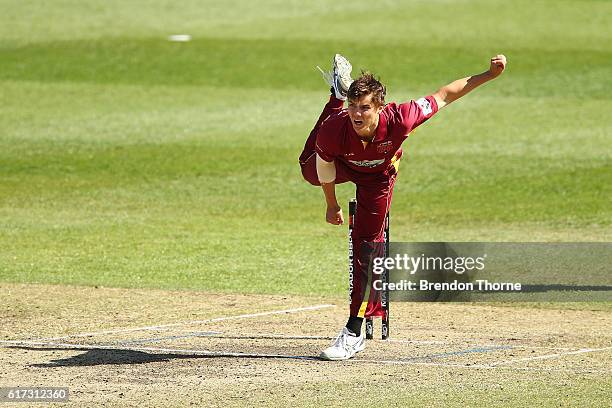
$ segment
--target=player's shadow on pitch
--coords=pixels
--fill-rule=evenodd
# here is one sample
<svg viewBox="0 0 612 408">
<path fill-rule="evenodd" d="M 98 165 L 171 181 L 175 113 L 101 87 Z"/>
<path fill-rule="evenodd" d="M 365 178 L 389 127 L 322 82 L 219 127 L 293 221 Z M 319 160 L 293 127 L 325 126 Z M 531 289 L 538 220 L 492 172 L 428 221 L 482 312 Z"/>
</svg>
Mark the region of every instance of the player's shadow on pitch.
<svg viewBox="0 0 612 408">
<path fill-rule="evenodd" d="M 9 348 L 14 348 L 33 351 L 47 351 L 51 350 L 62 351 L 85 351 L 85 353 L 70 357 L 61 359 L 53 360 L 47 363 L 32 364 L 31 367 L 45 368 L 62 367 L 109 365 L 122 365 L 143 364 L 155 362 L 168 362 L 173 360 L 188 359 L 204 359 L 225 358 L 274 359 L 283 358 L 283 356 L 265 355 L 253 356 L 255 355 L 246 355 L 242 356 L 234 354 L 225 354 L 221 353 L 212 355 L 188 354 L 151 353 L 133 350 L 123 350 L 99 348 L 94 349 L 66 348 L 61 347 L 43 348 L 20 346 L 13 346 Z M 284 358 L 290 358 L 306 360 L 319 360 L 311 356 L 287 356 Z"/>
<path fill-rule="evenodd" d="M 50 361 L 49 363 L 31 364 L 32 367 L 46 368 L 53 367 L 88 366 L 105 365 L 144 364 L 155 362 L 165 362 L 176 359 L 183 358 L 196 358 L 202 356 L 188 356 L 172 354 L 150 354 L 145 352 L 129 350 L 99 349 L 54 348 L 16 347 L 17 348 L 35 351 L 55 350 L 66 351 L 85 351 L 85 353 L 70 357 Z"/>
</svg>

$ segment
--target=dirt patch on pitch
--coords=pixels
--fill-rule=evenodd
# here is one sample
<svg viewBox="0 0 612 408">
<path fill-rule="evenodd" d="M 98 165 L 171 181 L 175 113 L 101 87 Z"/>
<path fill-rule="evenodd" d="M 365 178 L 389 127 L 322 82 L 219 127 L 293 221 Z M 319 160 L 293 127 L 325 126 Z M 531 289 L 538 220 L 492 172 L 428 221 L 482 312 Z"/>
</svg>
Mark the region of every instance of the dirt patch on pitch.
<svg viewBox="0 0 612 408">
<path fill-rule="evenodd" d="M 392 405 L 396 401 L 438 402 L 447 397 L 447 405 L 471 404 L 472 400 L 490 404 L 515 390 L 518 395 L 530 389 L 556 401 L 577 401 L 581 391 L 597 402 L 597 390 L 609 386 L 611 369 L 612 321 L 609 311 L 452 304 L 418 304 L 398 303 L 392 304 L 391 341 L 373 340 L 353 361 L 329 363 L 315 359 L 321 349 L 327 346 L 346 320 L 344 299 L 324 299 L 309 297 L 213 294 L 198 292 L 0 284 L 3 350 L 0 354 L 0 386 L 68 386 L 72 394 L 68 405 L 145 406 L 175 405 L 230 406 L 259 405 L 331 406 L 354 399 Z M 563 396 L 562 387 L 573 389 L 572 396 Z"/>
</svg>

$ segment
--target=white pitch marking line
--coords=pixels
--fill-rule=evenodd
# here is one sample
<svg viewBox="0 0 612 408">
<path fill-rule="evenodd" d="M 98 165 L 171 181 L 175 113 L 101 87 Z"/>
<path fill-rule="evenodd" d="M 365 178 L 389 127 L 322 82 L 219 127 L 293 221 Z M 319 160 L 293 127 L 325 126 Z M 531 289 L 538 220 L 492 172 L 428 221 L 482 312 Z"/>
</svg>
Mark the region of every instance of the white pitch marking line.
<svg viewBox="0 0 612 408">
<path fill-rule="evenodd" d="M 234 334 L 221 331 L 219 335 L 213 335 L 209 337 L 213 338 L 218 337 L 222 338 L 226 336 L 230 337 L 242 337 L 250 339 L 262 339 L 273 338 L 277 339 L 300 340 L 334 340 L 336 337 L 322 336 L 296 335 L 280 334 L 268 333 L 246 334 Z"/>
<path fill-rule="evenodd" d="M 222 317 L 209 319 L 175 323 L 153 326 L 148 326 L 133 328 L 118 329 L 86 333 L 80 333 L 71 335 L 56 337 L 34 339 L 38 341 L 53 341 L 74 338 L 91 337 L 100 335 L 152 330 L 164 330 L 168 328 L 187 325 L 210 323 L 224 321 L 259 317 L 280 314 L 285 314 L 317 310 L 336 306 L 331 304 L 320 305 L 274 311 L 273 311 Z"/>
<path fill-rule="evenodd" d="M 317 357 L 276 354 L 247 353 L 235 352 L 216 352 L 205 350 L 181 349 L 150 347 L 131 347 L 108 345 L 96 345 L 34 341 L 0 341 L 0 344 L 16 346 L 36 346 L 46 348 L 61 348 L 83 350 L 104 349 L 108 350 L 129 351 L 140 351 L 164 353 L 183 354 L 210 356 L 247 357 L 259 358 L 263 357 L 311 360 L 319 360 Z M 349 362 L 415 365 L 455 367 L 466 368 L 483 368 L 490 369 L 495 367 L 475 364 L 473 365 L 449 363 L 418 362 L 401 360 L 355 359 Z"/>
<path fill-rule="evenodd" d="M 386 360 L 364 359 L 355 359 L 349 361 L 357 363 L 361 362 L 366 363 L 386 364 L 395 365 L 414 365 L 440 367 L 462 368 L 473 369 L 486 369 L 490 370 L 497 369 L 501 370 L 528 371 L 564 372 L 573 373 L 584 373 L 607 374 L 612 373 L 612 370 L 590 370 L 586 369 L 582 370 L 562 369 L 552 368 L 526 367 L 497 366 L 482 364 L 473 364 L 471 365 L 467 364 L 445 363 L 421 362 L 398 360 Z"/>
<path fill-rule="evenodd" d="M 540 360 L 560 358 L 564 356 L 596 352 L 610 350 L 612 350 L 612 347 L 607 347 L 603 348 L 596 348 L 598 349 L 584 348 L 579 350 L 552 354 L 539 356 L 529 357 L 503 361 L 491 363 L 488 365 L 495 367 L 502 365 L 506 365 L 513 364 L 519 362 L 531 361 Z"/>
<path fill-rule="evenodd" d="M 272 338 L 295 340 L 335 340 L 337 337 L 324 336 L 294 335 L 270 333 L 244 334 L 235 334 L 227 332 L 218 332 L 205 337 L 209 338 L 226 337 L 232 337 L 232 336 L 256 339 L 263 338 L 261 339 Z M 441 341 L 415 340 L 395 339 L 387 339 L 381 342 L 389 342 L 410 344 L 437 345 L 444 345 L 449 343 Z"/>
<path fill-rule="evenodd" d="M 179 349 L 148 347 L 124 347 L 108 345 L 94 345 L 67 343 L 61 343 L 30 341 L 0 341 L 1 344 L 16 346 L 37 346 L 43 348 L 52 348 L 56 347 L 68 349 L 83 350 L 89 350 L 100 349 L 124 351 L 136 351 L 173 354 L 184 356 L 194 355 L 195 356 L 228 357 L 261 358 L 268 358 L 291 359 L 313 361 L 320 361 L 317 357 L 292 355 L 253 353 L 227 352 L 216 352 L 205 350 Z M 460 368 L 471 369 L 504 369 L 526 371 L 545 371 L 558 372 L 608 374 L 612 371 L 604 370 L 595 371 L 587 370 L 556 369 L 552 368 L 518 367 L 498 366 L 478 364 L 464 364 L 446 363 L 420 362 L 401 360 L 383 360 L 354 358 L 350 360 L 337 362 L 331 362 L 322 361 L 320 362 L 330 364 L 353 363 L 407 365 Z"/>
<path fill-rule="evenodd" d="M 388 338 L 388 339 L 382 341 L 382 342 L 386 342 L 384 341 L 398 343 L 412 344 L 433 345 L 442 345 L 451 344 L 443 341 L 439 341 L 415 340 L 410 340 L 396 339 Z"/>
<path fill-rule="evenodd" d="M 335 338 L 319 336 L 297 336 L 273 334 L 234 334 L 222 332 L 209 332 L 204 335 L 201 335 L 197 332 L 192 332 L 182 336 L 159 337 L 158 338 L 138 340 L 120 341 L 116 342 L 116 344 L 124 344 L 122 345 L 137 343 L 148 343 L 166 341 L 183 340 L 189 338 L 196 338 L 194 337 L 212 339 L 250 339 L 254 340 L 265 339 L 276 339 L 299 340 L 332 340 Z"/>
<path fill-rule="evenodd" d="M 565 351 L 570 350 L 574 350 L 577 348 L 563 347 L 559 347 L 539 346 L 523 345 L 503 344 L 499 344 L 492 343 L 488 344 L 483 344 L 482 347 L 491 347 L 506 346 L 510 346 L 514 349 L 534 349 L 557 350 L 561 350 Z"/>
<path fill-rule="evenodd" d="M 110 345 L 95 345 L 68 343 L 42 342 L 37 341 L 0 341 L 0 344 L 4 344 L 12 346 L 37 346 L 43 348 L 60 348 L 82 350 L 106 350 L 129 351 L 136 351 L 166 353 L 181 355 L 198 355 L 207 356 L 230 357 L 248 357 L 259 358 L 263 357 L 274 358 L 283 358 L 313 360 L 319 360 L 315 357 L 291 355 L 273 354 L 248 353 L 234 352 L 217 352 L 206 350 L 175 349 L 169 348 L 143 347 L 125 347 Z"/>
</svg>

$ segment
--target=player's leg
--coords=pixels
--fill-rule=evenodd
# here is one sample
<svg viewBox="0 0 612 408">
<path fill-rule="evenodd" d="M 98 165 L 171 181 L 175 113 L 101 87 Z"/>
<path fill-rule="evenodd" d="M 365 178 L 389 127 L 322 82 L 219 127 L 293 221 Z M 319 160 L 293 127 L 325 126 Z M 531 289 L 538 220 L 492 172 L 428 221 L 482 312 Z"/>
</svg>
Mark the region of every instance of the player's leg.
<svg viewBox="0 0 612 408">
<path fill-rule="evenodd" d="M 301 164 L 301 169 L 304 179 L 314 186 L 320 186 L 320 181 L 319 183 L 316 167 L 316 157 L 314 153 L 304 164 Z M 339 184 L 344 183 L 350 180 L 350 170 L 347 166 L 340 162 L 336 161 L 336 178 L 334 181 L 335 184 Z"/>
<path fill-rule="evenodd" d="M 344 102 L 338 99 L 332 94 L 323 109 L 315 125 L 311 131 L 306 141 L 302 152 L 299 158 L 299 161 L 304 179 L 313 185 L 320 185 L 316 170 L 316 164 L 315 147 L 318 131 L 321 125 L 329 116 L 342 110 Z"/>
<path fill-rule="evenodd" d="M 330 116 L 341 111 L 346 99 L 346 93 L 352 81 L 350 75 L 352 68 L 351 64 L 345 58 L 336 53 L 332 65 L 332 71 L 328 73 L 322 71 L 325 80 L 331 88 L 330 90 L 331 94 L 318 119 L 306 140 L 303 150 L 299 158 L 302 174 L 305 180 L 314 185 L 319 185 L 316 169 L 315 152 L 316 137 L 321 124 Z"/>
<path fill-rule="evenodd" d="M 377 184 L 365 183 L 358 186 L 357 193 L 357 210 L 352 239 L 354 248 L 353 289 L 350 296 L 351 300 L 349 311 L 350 316 L 348 324 L 353 332 L 360 334 L 363 317 L 384 316 L 384 311 L 381 304 L 381 291 L 374 290 L 372 286 L 378 276 L 368 277 L 369 261 L 374 256 L 384 256 L 384 245 L 368 245 L 369 242 L 384 243 L 384 223 L 391 204 L 396 175 L 395 174 Z"/>
<path fill-rule="evenodd" d="M 321 353 L 321 358 L 337 360 L 350 358 L 365 348 L 365 339 L 361 329 L 364 317 L 368 316 L 380 316 L 384 314 L 380 300 L 380 294 L 370 289 L 368 275 L 369 254 L 362 251 L 365 242 L 384 242 L 384 221 L 391 204 L 392 194 L 396 178 L 396 171 L 391 175 L 366 175 L 357 184 L 357 209 L 354 228 L 352 233 L 353 251 L 353 277 L 350 296 L 349 319 L 334 344 Z M 382 250 L 382 244 L 376 247 Z M 350 180 L 355 181 L 354 176 Z M 365 296 L 369 290 L 369 296 Z"/>
</svg>

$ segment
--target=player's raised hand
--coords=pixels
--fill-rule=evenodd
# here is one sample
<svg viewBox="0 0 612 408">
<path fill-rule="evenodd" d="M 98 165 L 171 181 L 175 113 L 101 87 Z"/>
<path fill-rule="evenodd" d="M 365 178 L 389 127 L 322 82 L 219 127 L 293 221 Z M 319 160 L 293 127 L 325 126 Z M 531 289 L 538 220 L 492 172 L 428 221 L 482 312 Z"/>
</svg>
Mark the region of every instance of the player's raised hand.
<svg viewBox="0 0 612 408">
<path fill-rule="evenodd" d="M 507 62 L 506 58 L 505 56 L 500 54 L 495 56 L 491 58 L 489 71 L 490 71 L 493 76 L 496 77 L 500 75 L 505 69 Z"/>
<path fill-rule="evenodd" d="M 342 210 L 340 207 L 329 207 L 328 205 L 326 213 L 326 221 L 331 224 L 336 225 L 341 225 L 345 222 L 344 221 Z"/>
</svg>

